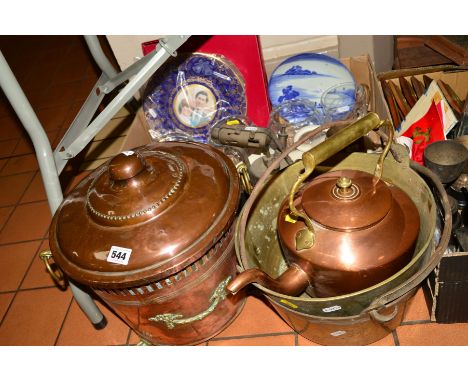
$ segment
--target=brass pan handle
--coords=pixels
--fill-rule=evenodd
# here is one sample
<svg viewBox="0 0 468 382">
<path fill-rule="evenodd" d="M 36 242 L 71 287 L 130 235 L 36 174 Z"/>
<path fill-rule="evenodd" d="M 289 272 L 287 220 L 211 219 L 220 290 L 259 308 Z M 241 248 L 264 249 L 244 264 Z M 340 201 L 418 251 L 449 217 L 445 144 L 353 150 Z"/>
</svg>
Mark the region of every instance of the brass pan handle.
<svg viewBox="0 0 468 382">
<path fill-rule="evenodd" d="M 231 276 L 229 276 L 218 285 L 213 292 L 209 300 L 211 303 L 207 309 L 200 313 L 192 317 L 184 318 L 182 314 L 178 313 L 165 313 L 156 315 L 147 319 L 150 321 L 157 322 L 164 322 L 168 329 L 174 329 L 178 325 L 187 324 L 202 320 L 215 310 L 218 304 L 224 300 L 227 296 L 226 285 L 231 281 Z"/>
<path fill-rule="evenodd" d="M 369 313 L 372 319 L 373 319 L 377 322 L 383 324 L 390 322 L 392 320 L 397 316 L 398 312 L 398 305 L 395 305 L 393 311 L 389 314 L 384 314 L 380 313 L 377 309 L 371 310 Z"/>
<path fill-rule="evenodd" d="M 392 126 L 386 121 L 381 121 L 379 117 L 376 113 L 371 112 L 343 129 L 322 143 L 316 146 L 303 154 L 302 159 L 304 167 L 304 172 L 300 174 L 293 186 L 289 194 L 289 204 L 290 214 L 295 218 L 302 218 L 307 227 L 299 231 L 296 237 L 296 249 L 299 250 L 311 248 L 315 241 L 315 233 L 313 228 L 311 219 L 304 213 L 298 211 L 294 205 L 294 196 L 304 181 L 309 177 L 316 167 L 316 166 L 340 151 L 361 137 L 385 124 Z M 390 149 L 393 138 L 393 129 L 389 128 L 390 132 L 387 144 L 378 161 L 375 172 L 375 176 L 380 178 L 382 173 L 382 168 L 385 157 Z"/>
<path fill-rule="evenodd" d="M 50 250 L 47 250 L 40 252 L 39 256 L 40 258 L 44 263 L 47 270 L 52 278 L 62 290 L 66 288 L 66 284 L 64 280 L 64 276 L 62 271 L 58 267 L 55 271 L 53 270 L 49 261 L 53 256 Z"/>
</svg>

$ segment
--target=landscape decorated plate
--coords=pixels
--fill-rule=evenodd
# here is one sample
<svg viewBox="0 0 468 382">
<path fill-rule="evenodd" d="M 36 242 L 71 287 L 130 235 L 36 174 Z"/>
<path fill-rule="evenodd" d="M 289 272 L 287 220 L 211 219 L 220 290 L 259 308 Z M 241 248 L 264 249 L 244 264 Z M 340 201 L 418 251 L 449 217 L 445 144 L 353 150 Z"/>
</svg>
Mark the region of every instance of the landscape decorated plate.
<svg viewBox="0 0 468 382">
<path fill-rule="evenodd" d="M 322 107 L 321 103 L 321 99 L 324 92 L 329 89 L 340 84 L 349 84 L 349 88 L 342 88 L 344 92 L 352 94 L 355 90 L 355 82 L 353 76 L 346 66 L 338 60 L 328 55 L 315 53 L 303 53 L 289 58 L 282 62 L 272 73 L 269 83 L 269 95 L 273 106 L 277 106 L 283 102 L 298 99 L 307 99 L 315 103 L 317 109 L 320 111 Z"/>
</svg>

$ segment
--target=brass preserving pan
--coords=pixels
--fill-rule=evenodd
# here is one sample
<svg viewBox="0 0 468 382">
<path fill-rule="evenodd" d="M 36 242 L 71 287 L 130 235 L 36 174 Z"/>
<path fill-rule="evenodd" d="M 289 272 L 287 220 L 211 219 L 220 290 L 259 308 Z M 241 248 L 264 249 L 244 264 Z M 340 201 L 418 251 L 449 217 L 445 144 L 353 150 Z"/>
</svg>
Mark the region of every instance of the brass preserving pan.
<svg viewBox="0 0 468 382">
<path fill-rule="evenodd" d="M 436 252 L 434 239 L 437 207 L 433 194 L 424 180 L 410 166 L 409 159 L 404 150 L 396 150 L 401 163 L 388 155 L 384 162 L 382 179 L 399 187 L 408 194 L 417 207 L 421 220 L 420 231 L 414 255 L 410 263 L 391 277 L 369 288 L 350 294 L 327 298 L 313 298 L 305 294 L 298 297 L 292 297 L 274 292 L 257 284 L 253 284 L 262 291 L 271 302 L 280 315 L 300 334 L 316 342 L 326 344 L 363 344 L 373 342 L 383 337 L 401 322 L 403 308 L 406 302 L 414 293 L 415 289 L 425 277 L 437 264 L 447 244 L 451 223 L 450 208 L 445 215 L 445 225 L 443 237 Z M 281 274 L 287 266 L 280 248 L 276 230 L 276 220 L 280 205 L 290 192 L 292 186 L 303 168 L 303 163 L 299 161 L 266 180 L 254 194 L 255 199 L 245 205 L 237 222 L 235 238 L 236 252 L 242 269 L 259 268 L 274 278 Z M 353 153 L 331 170 L 352 169 L 373 173 L 379 156 L 371 154 Z M 444 206 L 447 198 L 443 186 L 439 185 L 440 198 Z M 330 331 L 328 325 L 341 325 L 341 329 Z M 360 321 L 363 327 L 352 327 Z M 373 330 L 376 323 L 379 330 Z M 325 336 L 319 328 L 325 329 Z M 242 232 L 246 238 L 242 241 Z"/>
</svg>

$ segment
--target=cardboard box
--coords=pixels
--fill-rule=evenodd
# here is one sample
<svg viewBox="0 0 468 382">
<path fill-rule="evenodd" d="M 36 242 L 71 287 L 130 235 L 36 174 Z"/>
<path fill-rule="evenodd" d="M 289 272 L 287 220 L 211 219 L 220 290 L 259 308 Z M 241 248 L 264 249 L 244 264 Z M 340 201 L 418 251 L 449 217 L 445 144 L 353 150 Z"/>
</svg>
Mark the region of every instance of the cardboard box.
<svg viewBox="0 0 468 382">
<path fill-rule="evenodd" d="M 96 136 L 86 150 L 83 161 L 80 166 L 80 171 L 88 171 L 94 169 L 127 148 L 140 146 L 149 143 L 151 138 L 149 135 L 147 128 L 145 128 L 146 122 L 143 114 L 140 110 L 136 115 L 129 112 L 123 107 Z"/>
<path fill-rule="evenodd" d="M 115 152 L 120 149 L 134 119 L 134 115 L 132 115 L 124 108 L 114 116 L 94 138 L 92 142 L 84 149 L 84 159 L 80 166 L 80 171 L 88 171 L 94 169 L 111 157 L 114 156 Z"/>
<path fill-rule="evenodd" d="M 375 112 L 383 119 L 389 118 L 389 113 L 384 99 L 383 92 L 379 85 L 378 79 L 372 61 L 368 55 L 364 55 L 353 57 L 340 59 L 351 71 L 355 79 L 356 83 L 366 85 L 370 88 L 370 110 Z"/>
<path fill-rule="evenodd" d="M 446 65 L 444 66 L 436 66 L 420 68 L 396 70 L 379 73 L 378 76 L 379 81 L 378 85 L 381 90 L 382 88 L 380 81 L 381 80 L 391 81 L 397 88 L 401 89 L 398 78 L 402 77 L 409 81 L 412 75 L 421 82 L 423 83 L 423 74 L 434 80 L 441 80 L 451 87 L 461 100 L 464 100 L 467 95 L 468 87 L 468 72 L 467 67 L 462 67 L 450 65 Z M 389 108 L 385 101 L 385 105 L 390 116 Z"/>
</svg>

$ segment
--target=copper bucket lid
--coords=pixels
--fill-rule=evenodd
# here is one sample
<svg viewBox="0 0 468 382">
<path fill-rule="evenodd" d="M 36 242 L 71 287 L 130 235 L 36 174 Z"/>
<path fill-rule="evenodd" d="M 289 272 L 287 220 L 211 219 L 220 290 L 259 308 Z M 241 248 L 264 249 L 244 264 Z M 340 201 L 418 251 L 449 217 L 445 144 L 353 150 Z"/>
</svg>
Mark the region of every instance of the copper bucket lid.
<svg viewBox="0 0 468 382">
<path fill-rule="evenodd" d="M 238 204 L 240 189 L 236 168 L 228 157 L 213 147 L 196 143 L 180 142 L 165 142 L 142 147 L 118 155 L 98 168 L 80 183 L 65 199 L 54 216 L 51 227 L 49 241 L 55 261 L 70 277 L 79 282 L 96 287 L 130 287 L 164 278 L 179 271 L 203 256 L 223 235 L 233 222 Z"/>
</svg>

